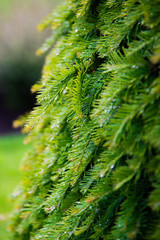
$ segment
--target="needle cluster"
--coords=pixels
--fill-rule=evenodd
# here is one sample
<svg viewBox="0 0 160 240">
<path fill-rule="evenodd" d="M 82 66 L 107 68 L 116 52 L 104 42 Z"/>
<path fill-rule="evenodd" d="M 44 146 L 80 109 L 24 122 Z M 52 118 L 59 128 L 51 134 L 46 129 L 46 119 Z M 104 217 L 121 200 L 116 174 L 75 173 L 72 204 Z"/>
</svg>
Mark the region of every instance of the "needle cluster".
<svg viewBox="0 0 160 240">
<path fill-rule="evenodd" d="M 23 168 L 24 174 L 20 197 L 20 205 L 12 220 L 11 228 L 14 240 L 35 240 L 40 239 L 53 240 L 137 240 L 160 239 L 160 79 L 159 74 L 160 52 L 160 17 L 159 0 L 69 0 L 55 12 L 50 14 L 39 26 L 40 31 L 49 26 L 54 32 L 38 51 L 39 55 L 49 50 L 46 60 L 41 81 L 32 87 L 32 91 L 38 91 L 37 106 L 30 114 L 25 125 L 25 131 L 29 132 L 26 141 L 34 144 L 26 156 Z"/>
</svg>

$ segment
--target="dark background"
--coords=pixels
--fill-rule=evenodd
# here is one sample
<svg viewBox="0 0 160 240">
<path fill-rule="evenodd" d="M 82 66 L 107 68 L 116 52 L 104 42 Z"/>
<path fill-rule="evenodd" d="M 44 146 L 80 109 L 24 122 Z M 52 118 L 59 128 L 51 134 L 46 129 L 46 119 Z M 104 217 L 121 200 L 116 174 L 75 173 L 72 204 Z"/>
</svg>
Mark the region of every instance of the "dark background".
<svg viewBox="0 0 160 240">
<path fill-rule="evenodd" d="M 13 129 L 12 124 L 13 120 L 17 119 L 19 115 L 22 115 L 31 110 L 35 103 L 35 94 L 32 94 L 30 90 L 32 85 L 40 79 L 42 68 L 44 61 L 44 56 L 36 56 L 35 52 L 42 44 L 50 33 L 49 30 L 41 33 L 38 32 L 37 27 L 41 20 L 51 12 L 56 7 L 57 1 L 53 0 L 1 0 L 0 3 L 0 135 L 20 131 L 20 129 Z M 63 1 L 58 1 L 59 4 Z"/>
</svg>

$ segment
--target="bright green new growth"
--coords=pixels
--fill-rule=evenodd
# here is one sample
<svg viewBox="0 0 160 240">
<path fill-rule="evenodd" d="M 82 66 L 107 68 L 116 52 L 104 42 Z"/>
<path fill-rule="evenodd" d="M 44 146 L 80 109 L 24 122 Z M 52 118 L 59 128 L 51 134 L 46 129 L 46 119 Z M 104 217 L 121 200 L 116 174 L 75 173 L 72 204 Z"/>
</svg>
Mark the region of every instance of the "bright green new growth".
<svg viewBox="0 0 160 240">
<path fill-rule="evenodd" d="M 100 240 L 129 240 L 160 239 L 160 79 L 158 74 L 160 58 L 160 17 L 159 0 L 100 0 L 69 0 L 56 13 L 52 13 L 40 25 L 41 30 L 49 26 L 54 30 L 52 35 L 37 53 L 42 53 L 50 49 L 43 71 L 41 82 L 33 87 L 33 91 L 38 90 L 38 105 L 28 119 L 25 129 L 30 132 L 27 141 L 33 141 L 33 147 L 28 154 L 24 167 L 24 177 L 20 208 L 14 216 L 12 226 L 14 240 L 34 240 L 38 239 L 57 240 L 87 240 L 91 239 Z"/>
</svg>

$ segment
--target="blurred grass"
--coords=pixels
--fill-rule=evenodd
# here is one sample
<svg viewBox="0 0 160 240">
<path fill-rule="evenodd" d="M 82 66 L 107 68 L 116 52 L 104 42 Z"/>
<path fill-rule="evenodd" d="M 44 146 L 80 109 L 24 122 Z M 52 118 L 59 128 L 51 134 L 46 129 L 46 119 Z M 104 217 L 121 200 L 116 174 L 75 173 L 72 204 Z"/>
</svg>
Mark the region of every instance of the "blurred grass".
<svg viewBox="0 0 160 240">
<path fill-rule="evenodd" d="M 14 0 L 0 0 L 0 12 L 6 13 L 9 9 L 10 7 L 11 9 L 17 0 L 12 1 Z M 53 1 L 56 2 L 55 0 L 45 0 L 46 3 L 49 2 Z M 26 0 L 20 0 L 20 1 L 25 3 Z M 27 0 L 27 2 L 30 2 L 34 0 L 32 0 Z"/>
<path fill-rule="evenodd" d="M 20 169 L 19 171 L 20 162 L 23 157 L 26 150 L 29 147 L 23 144 L 24 136 L 20 135 L 12 135 L 10 136 L 4 136 L 0 137 L 0 239 L 6 240 L 9 236 L 9 234 L 7 231 L 8 220 L 7 219 L 10 213 L 12 212 L 14 204 L 13 202 L 9 201 L 9 195 L 12 194 L 15 189 L 20 182 L 21 176 Z"/>
<path fill-rule="evenodd" d="M 10 0 L 1 0 L 0 3 L 0 10 L 6 11 L 8 9 L 9 5 L 9 3 L 10 5 L 12 1 Z"/>
</svg>

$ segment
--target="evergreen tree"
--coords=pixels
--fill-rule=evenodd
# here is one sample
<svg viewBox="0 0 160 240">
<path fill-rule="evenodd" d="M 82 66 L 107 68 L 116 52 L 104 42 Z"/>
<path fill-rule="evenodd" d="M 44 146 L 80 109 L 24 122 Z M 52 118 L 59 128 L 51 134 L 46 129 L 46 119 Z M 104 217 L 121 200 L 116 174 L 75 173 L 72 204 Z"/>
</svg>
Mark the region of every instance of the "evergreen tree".
<svg viewBox="0 0 160 240">
<path fill-rule="evenodd" d="M 48 27 L 53 30 L 53 34 L 38 51 L 39 54 L 49 50 L 46 60 L 41 81 L 32 87 L 32 91 L 38 91 L 37 106 L 31 113 L 24 128 L 28 135 L 25 142 L 32 142 L 33 146 L 27 154 L 23 167 L 24 174 L 20 197 L 20 204 L 16 213 L 14 214 L 10 228 L 13 232 L 12 239 L 19 240 L 54 240 L 90 240 L 129 240 L 160 239 L 160 79 L 159 74 L 160 52 L 160 17 L 159 0 L 69 0 L 54 13 L 52 13 L 39 25 L 40 31 Z"/>
</svg>

